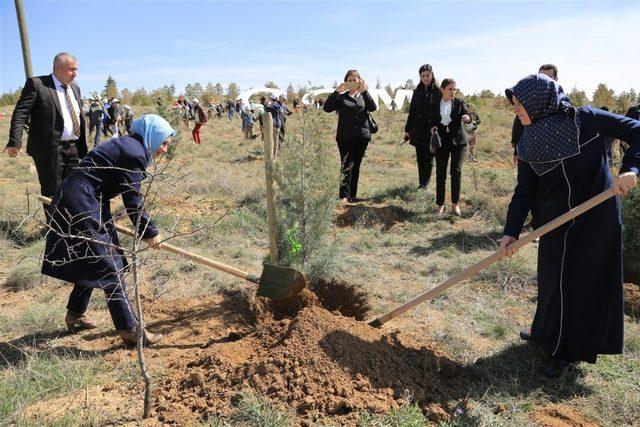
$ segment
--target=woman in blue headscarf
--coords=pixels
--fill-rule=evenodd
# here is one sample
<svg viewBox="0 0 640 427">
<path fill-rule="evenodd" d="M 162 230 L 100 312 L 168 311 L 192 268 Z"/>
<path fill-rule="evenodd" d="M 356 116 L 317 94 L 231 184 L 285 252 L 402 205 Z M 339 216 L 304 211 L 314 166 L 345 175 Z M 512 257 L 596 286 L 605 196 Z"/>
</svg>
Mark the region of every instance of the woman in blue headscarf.
<svg viewBox="0 0 640 427">
<path fill-rule="evenodd" d="M 104 289 L 109 310 L 116 329 L 125 344 L 135 343 L 137 322 L 126 294 L 124 276 L 127 269 L 127 261 L 121 248 L 110 209 L 110 199 L 121 195 L 126 212 L 137 230 L 138 236 L 149 246 L 154 247 L 159 241 L 158 230 L 144 210 L 140 187 L 146 176 L 145 169 L 158 157 L 167 152 L 169 144 L 176 133 L 165 119 L 151 113 L 132 121 L 131 135 L 112 139 L 96 147 L 84 157 L 77 167 L 63 182 L 51 205 L 52 216 L 47 234 L 42 273 L 74 284 L 67 306 L 66 324 L 71 332 L 83 329 L 92 329 L 97 326 L 86 314 L 93 288 Z M 151 333 L 144 330 L 145 343 L 154 344 L 161 340 L 163 335 Z"/>
<path fill-rule="evenodd" d="M 555 81 L 543 74 L 535 74 L 522 79 L 512 88 L 506 90 L 506 95 L 525 128 L 516 148 L 519 159 L 517 185 L 510 203 L 500 249 L 509 257 L 516 252 L 508 246 L 518 238 L 525 220 L 535 201 L 537 185 L 543 185 L 547 199 L 539 201 L 541 224 L 547 223 L 608 188 L 613 188 L 617 194 L 625 194 L 636 186 L 636 177 L 640 168 L 640 122 L 588 106 L 577 109 L 572 106 Z M 544 374 L 557 378 L 573 362 L 583 361 L 595 363 L 598 354 L 620 354 L 623 347 L 623 316 L 622 248 L 620 201 L 617 196 L 604 202 L 564 225 L 540 238 L 538 256 L 538 304 L 531 330 L 521 333 L 521 338 L 536 342 L 551 358 Z M 607 136 L 629 141 L 631 147 L 625 155 L 618 176 L 612 177 L 608 164 L 605 140 Z"/>
</svg>

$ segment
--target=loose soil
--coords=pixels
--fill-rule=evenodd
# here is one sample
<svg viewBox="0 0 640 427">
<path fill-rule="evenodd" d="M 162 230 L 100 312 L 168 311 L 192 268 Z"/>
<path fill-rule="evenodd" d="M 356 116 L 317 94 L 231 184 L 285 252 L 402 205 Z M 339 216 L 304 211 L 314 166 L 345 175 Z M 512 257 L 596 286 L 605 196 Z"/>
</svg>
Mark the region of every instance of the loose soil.
<svg viewBox="0 0 640 427">
<path fill-rule="evenodd" d="M 413 213 L 397 205 L 390 205 L 386 203 L 376 203 L 368 201 L 347 204 L 340 207 L 335 221 L 338 226 L 343 227 L 353 226 L 355 224 L 359 224 L 365 227 L 370 228 L 382 225 L 382 231 L 387 231 L 398 224 L 402 224 L 413 216 Z"/>
<path fill-rule="evenodd" d="M 600 425 L 593 421 L 578 411 L 572 408 L 560 405 L 550 405 L 534 411 L 531 415 L 531 419 L 539 425 L 547 427 L 596 427 Z"/>
<path fill-rule="evenodd" d="M 226 339 L 215 340 L 169 363 L 162 381 L 156 388 L 157 414 L 160 421 L 170 423 L 182 423 L 189 419 L 206 419 L 211 415 L 228 415 L 243 393 L 256 393 L 288 406 L 304 420 L 312 421 L 327 417 L 341 425 L 355 424 L 360 412 L 384 413 L 412 401 L 417 401 L 428 415 L 433 415 L 435 407 L 446 413 L 442 407 L 454 394 L 447 384 L 465 370 L 451 360 L 443 351 L 433 346 L 427 347 L 397 333 L 389 333 L 322 307 L 320 299 L 306 289 L 298 298 L 277 302 L 251 297 L 246 305 L 250 311 L 243 317 L 255 321 L 252 332 L 228 334 Z"/>
</svg>

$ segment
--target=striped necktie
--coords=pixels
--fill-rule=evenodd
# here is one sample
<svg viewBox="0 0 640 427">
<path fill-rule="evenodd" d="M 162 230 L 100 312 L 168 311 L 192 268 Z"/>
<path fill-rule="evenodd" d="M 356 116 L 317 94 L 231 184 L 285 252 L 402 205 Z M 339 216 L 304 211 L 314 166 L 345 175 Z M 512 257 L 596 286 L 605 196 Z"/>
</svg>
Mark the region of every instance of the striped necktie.
<svg viewBox="0 0 640 427">
<path fill-rule="evenodd" d="M 62 85 L 64 90 L 66 99 L 67 106 L 69 110 L 72 119 L 73 125 L 73 131 L 76 137 L 80 137 L 80 125 L 77 113 L 75 112 L 70 96 L 68 92 L 68 85 Z"/>
</svg>

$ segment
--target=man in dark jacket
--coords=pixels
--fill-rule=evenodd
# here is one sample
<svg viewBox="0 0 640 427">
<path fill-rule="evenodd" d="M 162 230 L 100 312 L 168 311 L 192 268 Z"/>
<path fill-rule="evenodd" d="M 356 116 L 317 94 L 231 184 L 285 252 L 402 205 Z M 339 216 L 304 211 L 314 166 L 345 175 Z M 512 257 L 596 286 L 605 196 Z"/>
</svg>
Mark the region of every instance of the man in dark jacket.
<svg viewBox="0 0 640 427">
<path fill-rule="evenodd" d="M 27 140 L 27 154 L 33 158 L 41 188 L 41 194 L 50 197 L 54 195 L 63 180 L 87 153 L 84 118 L 81 113 L 81 99 L 80 89 L 74 83 L 78 69 L 78 62 L 71 54 L 63 52 L 55 56 L 53 63 L 53 74 L 28 78 L 12 116 L 8 143 L 4 150 L 11 157 L 15 157 L 21 153 L 23 131 L 28 124 L 29 134 Z M 48 220 L 49 212 L 45 206 L 45 212 Z"/>
<path fill-rule="evenodd" d="M 89 134 L 91 134 L 95 127 L 94 147 L 100 143 L 100 135 L 102 135 L 105 116 L 108 114 L 104 108 L 99 98 L 95 96 L 90 106 L 89 111 Z"/>
</svg>

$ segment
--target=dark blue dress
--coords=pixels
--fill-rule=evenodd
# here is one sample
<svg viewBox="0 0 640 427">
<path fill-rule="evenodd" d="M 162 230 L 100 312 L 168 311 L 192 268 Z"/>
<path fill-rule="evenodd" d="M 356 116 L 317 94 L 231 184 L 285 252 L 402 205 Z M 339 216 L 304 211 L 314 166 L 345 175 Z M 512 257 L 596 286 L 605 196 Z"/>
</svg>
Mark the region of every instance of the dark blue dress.
<svg viewBox="0 0 640 427">
<path fill-rule="evenodd" d="M 532 338 L 549 355 L 571 362 L 576 361 L 595 362 L 598 354 L 615 354 L 623 352 L 623 292 L 620 199 L 615 196 L 540 238 L 538 253 L 538 304 L 532 327 Z M 504 234 L 518 238 L 528 213 L 535 203 L 537 185 L 541 185 L 546 198 L 540 201 L 540 223 L 545 224 L 612 186 L 612 179 L 607 158 L 606 136 L 629 141 L 631 147 L 624 157 L 621 172 L 634 171 L 637 175 L 640 164 L 640 122 L 589 107 L 578 109 L 581 121 L 579 155 L 564 159 L 557 167 L 539 177 L 527 162 L 518 163 L 518 183 L 509 206 Z"/>
<path fill-rule="evenodd" d="M 150 158 L 139 137 L 135 135 L 112 139 L 99 145 L 85 156 L 74 171 L 64 180 L 52 203 L 51 228 L 47 234 L 42 273 L 49 276 L 87 287 L 104 287 L 119 281 L 127 266 L 127 262 L 122 251 L 118 249 L 120 245 L 110 210 L 110 199 L 122 194 L 124 206 L 134 226 L 139 222 L 138 235 L 148 239 L 154 237 L 159 233 L 143 208 L 143 202 L 140 192 L 140 185 L 145 176 L 145 170 Z"/>
</svg>

